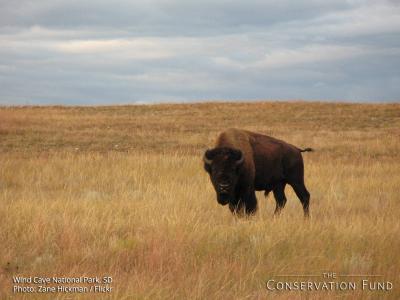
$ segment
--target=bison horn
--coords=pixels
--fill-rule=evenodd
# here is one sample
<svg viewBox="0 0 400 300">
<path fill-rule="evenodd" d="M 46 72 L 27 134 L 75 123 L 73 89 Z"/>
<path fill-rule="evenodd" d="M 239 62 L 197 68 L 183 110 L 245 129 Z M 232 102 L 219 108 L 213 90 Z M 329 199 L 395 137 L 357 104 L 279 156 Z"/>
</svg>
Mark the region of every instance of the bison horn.
<svg viewBox="0 0 400 300">
<path fill-rule="evenodd" d="M 242 164 L 244 160 L 244 156 L 243 153 L 240 153 L 240 157 L 236 162 L 237 166 L 238 165 Z"/>
<path fill-rule="evenodd" d="M 204 163 L 210 165 L 212 162 L 212 160 L 208 158 L 207 159 L 207 154 L 208 150 L 207 150 L 204 155 L 203 158 Z"/>
</svg>

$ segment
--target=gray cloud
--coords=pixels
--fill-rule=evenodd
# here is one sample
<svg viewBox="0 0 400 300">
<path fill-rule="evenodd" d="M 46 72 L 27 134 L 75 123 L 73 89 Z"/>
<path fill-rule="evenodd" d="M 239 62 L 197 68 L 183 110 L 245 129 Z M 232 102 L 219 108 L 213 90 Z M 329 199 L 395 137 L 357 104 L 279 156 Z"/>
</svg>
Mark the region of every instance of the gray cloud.
<svg viewBox="0 0 400 300">
<path fill-rule="evenodd" d="M 134 1 L 122 0 L 111 2 L 104 0 L 79 1 L 75 0 L 65 1 L 43 0 L 39 2 L 33 2 L 29 0 L 21 0 L 19 1 L 11 1 L 0 4 L 2 18 L 0 24 L 4 26 L 36 26 L 66 28 L 88 27 L 125 28 L 134 30 L 139 29 L 136 34 L 156 35 L 163 34 L 180 35 L 184 34 L 195 35 L 201 33 L 208 33 L 219 34 L 227 31 L 236 33 L 239 27 L 252 27 L 268 26 L 275 23 L 314 18 L 324 13 L 349 9 L 353 6 L 347 1 L 328 0 L 300 1 L 295 2 L 287 0 L 278 1 L 250 0 L 245 2 L 238 0 L 234 1 L 230 0 L 217 1 L 207 0 L 202 1 L 160 0 Z"/>
<path fill-rule="evenodd" d="M 400 64 L 400 6 L 394 1 L 295 1 L 216 1 L 114 1 L 53 1 L 34 3 L 30 1 L 0 2 L 0 104 L 102 104 L 141 102 L 184 101 L 215 99 L 288 99 L 360 101 L 399 101 L 400 77 L 398 71 Z"/>
</svg>

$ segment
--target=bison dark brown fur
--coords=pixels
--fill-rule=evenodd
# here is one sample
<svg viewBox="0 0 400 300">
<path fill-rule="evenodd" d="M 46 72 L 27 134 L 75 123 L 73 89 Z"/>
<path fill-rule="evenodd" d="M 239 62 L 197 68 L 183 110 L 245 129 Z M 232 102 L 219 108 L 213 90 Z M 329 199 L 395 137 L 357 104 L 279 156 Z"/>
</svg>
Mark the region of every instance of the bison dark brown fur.
<svg viewBox="0 0 400 300">
<path fill-rule="evenodd" d="M 243 130 L 229 129 L 220 134 L 217 140 L 215 148 L 206 151 L 204 155 L 204 168 L 209 173 L 211 181 L 217 194 L 217 201 L 222 205 L 228 204 L 232 213 L 239 214 L 254 214 L 257 209 L 257 202 L 255 191 L 265 191 L 265 196 L 272 190 L 276 201 L 275 214 L 279 214 L 286 202 L 286 197 L 284 191 L 286 184 L 291 185 L 302 204 L 305 216 L 309 217 L 309 205 L 310 195 L 304 184 L 304 168 L 301 152 L 312 151 L 311 147 L 302 150 L 290 144 L 272 137 Z"/>
</svg>

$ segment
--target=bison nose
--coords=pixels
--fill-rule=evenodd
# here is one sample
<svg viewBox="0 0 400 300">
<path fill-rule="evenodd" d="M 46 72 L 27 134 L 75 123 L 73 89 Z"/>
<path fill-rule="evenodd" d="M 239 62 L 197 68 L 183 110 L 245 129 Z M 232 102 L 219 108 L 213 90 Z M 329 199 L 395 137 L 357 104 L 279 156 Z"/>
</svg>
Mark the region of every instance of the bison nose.
<svg viewBox="0 0 400 300">
<path fill-rule="evenodd" d="M 226 183 L 221 183 L 218 185 L 219 189 L 219 190 L 222 194 L 223 192 L 226 193 L 229 191 L 229 187 L 230 185 Z"/>
</svg>

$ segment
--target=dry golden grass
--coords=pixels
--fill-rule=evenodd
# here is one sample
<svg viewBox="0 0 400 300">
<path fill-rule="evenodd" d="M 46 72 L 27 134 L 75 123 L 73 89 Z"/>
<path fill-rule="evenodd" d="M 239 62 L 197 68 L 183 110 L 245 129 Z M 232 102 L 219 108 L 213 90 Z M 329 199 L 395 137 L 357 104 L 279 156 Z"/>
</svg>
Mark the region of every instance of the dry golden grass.
<svg viewBox="0 0 400 300">
<path fill-rule="evenodd" d="M 102 107 L 0 107 L 0 298 L 11 297 L 12 276 L 17 274 L 28 276 L 59 276 L 108 275 L 113 277 L 113 292 L 103 297 L 114 299 L 316 299 L 339 298 L 357 299 L 400 298 L 400 195 L 400 104 L 368 105 L 364 104 L 272 103 L 211 103 L 187 105 L 161 105 Z M 226 207 L 219 206 L 201 162 L 203 151 L 212 146 L 218 132 L 230 127 L 242 128 L 275 136 L 301 147 L 314 147 L 316 152 L 304 154 L 307 186 L 311 194 L 311 220 L 305 223 L 300 203 L 290 188 L 286 189 L 289 202 L 278 219 L 272 217 L 275 201 L 258 193 L 259 213 L 250 219 L 235 219 Z M 344 274 L 383 274 L 381 281 L 392 281 L 394 285 L 392 292 L 367 292 L 359 289 L 354 292 L 269 292 L 264 283 L 278 274 L 321 274 L 324 270 Z M 72 294 L 73 299 L 93 299 L 93 294 Z M 69 294 L 48 295 L 48 299 L 68 299 Z M 36 299 L 45 296 L 18 294 L 19 298 Z"/>
</svg>

